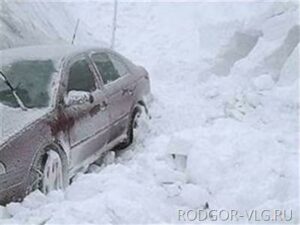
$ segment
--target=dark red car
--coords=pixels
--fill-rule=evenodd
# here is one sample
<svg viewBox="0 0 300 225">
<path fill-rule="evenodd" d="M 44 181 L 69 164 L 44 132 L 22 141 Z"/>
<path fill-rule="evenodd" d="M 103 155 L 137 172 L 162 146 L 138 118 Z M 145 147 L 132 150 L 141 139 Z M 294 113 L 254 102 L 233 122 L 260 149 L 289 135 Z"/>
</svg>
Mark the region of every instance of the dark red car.
<svg viewBox="0 0 300 225">
<path fill-rule="evenodd" d="M 0 204 L 4 205 L 11 201 L 19 201 L 27 194 L 34 190 L 39 189 L 45 193 L 52 190 L 66 187 L 71 179 L 77 172 L 82 170 L 99 158 L 103 153 L 117 146 L 123 148 L 131 144 L 136 121 L 142 111 L 147 112 L 146 100 L 150 93 L 150 86 L 148 73 L 143 67 L 137 66 L 121 55 L 108 49 L 67 46 L 33 46 L 0 51 L 0 177 Z"/>
</svg>

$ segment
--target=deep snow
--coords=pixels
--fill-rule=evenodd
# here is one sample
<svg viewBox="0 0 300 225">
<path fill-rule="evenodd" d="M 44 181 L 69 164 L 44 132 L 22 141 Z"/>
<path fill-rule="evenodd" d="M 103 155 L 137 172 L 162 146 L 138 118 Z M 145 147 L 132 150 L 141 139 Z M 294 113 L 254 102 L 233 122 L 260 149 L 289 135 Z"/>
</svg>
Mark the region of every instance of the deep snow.
<svg viewBox="0 0 300 225">
<path fill-rule="evenodd" d="M 208 202 L 210 209 L 294 209 L 294 223 L 299 222 L 299 122 L 298 118 L 299 102 L 299 9 L 297 3 L 243 2 L 230 3 L 164 2 L 122 2 L 119 4 L 116 49 L 134 61 L 146 67 L 150 73 L 154 100 L 150 109 L 152 117 L 150 121 L 144 120 L 135 144 L 117 157 L 114 163 L 100 168 L 94 165 L 88 174 L 80 174 L 65 192 L 54 192 L 46 196 L 36 192 L 27 197 L 23 203 L 11 203 L 4 209 L 0 209 L 0 224 L 54 224 L 147 223 L 178 222 L 178 210 L 203 208 Z M 13 26 L 24 33 L 23 39 L 5 30 L 4 35 L 10 35 L 7 44 L 2 47 L 44 42 L 44 38 L 51 43 L 56 38 L 68 40 L 72 30 L 69 25 L 75 23 L 77 18 L 82 18 L 77 43 L 83 43 L 88 40 L 109 42 L 113 6 L 111 2 L 71 3 L 31 3 L 32 8 L 27 7 L 27 13 L 17 14 L 24 6 L 6 1 L 2 5 L 11 9 L 5 12 L 7 17 L 11 16 L 21 23 Z M 186 160 L 186 167 L 172 158 L 171 154 L 185 154 L 177 160 Z M 31 38 L 35 32 L 32 27 L 45 36 Z M 26 21 L 34 24 L 30 27 Z M 49 12 L 44 16 L 43 11 Z"/>
</svg>

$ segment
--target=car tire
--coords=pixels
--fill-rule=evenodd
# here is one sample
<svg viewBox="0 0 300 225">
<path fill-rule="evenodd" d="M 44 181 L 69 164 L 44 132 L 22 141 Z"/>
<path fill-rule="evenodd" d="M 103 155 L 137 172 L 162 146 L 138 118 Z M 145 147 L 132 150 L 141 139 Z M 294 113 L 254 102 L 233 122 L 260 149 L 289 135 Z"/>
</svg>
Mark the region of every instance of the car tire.
<svg viewBox="0 0 300 225">
<path fill-rule="evenodd" d="M 136 107 L 133 112 L 130 118 L 126 136 L 127 136 L 125 140 L 117 146 L 117 150 L 121 150 L 126 148 L 131 145 L 134 139 L 135 135 L 136 128 L 138 127 L 138 121 L 141 115 L 142 111 L 139 107 Z"/>
<path fill-rule="evenodd" d="M 64 189 L 66 188 L 69 182 L 68 181 L 67 171 L 66 160 L 63 154 L 59 151 L 52 148 L 47 148 L 40 152 L 32 166 L 29 177 L 28 182 L 29 184 L 27 189 L 26 194 L 39 189 L 42 193 L 47 194 L 51 191 L 55 190 Z"/>
<path fill-rule="evenodd" d="M 40 184 L 40 189 L 44 194 L 48 194 L 51 191 L 64 189 L 63 174 L 63 167 L 61 158 L 57 152 L 53 150 L 49 150 L 48 152 L 47 150 L 47 155 L 46 160 L 43 166 L 42 173 L 43 175 Z"/>
</svg>

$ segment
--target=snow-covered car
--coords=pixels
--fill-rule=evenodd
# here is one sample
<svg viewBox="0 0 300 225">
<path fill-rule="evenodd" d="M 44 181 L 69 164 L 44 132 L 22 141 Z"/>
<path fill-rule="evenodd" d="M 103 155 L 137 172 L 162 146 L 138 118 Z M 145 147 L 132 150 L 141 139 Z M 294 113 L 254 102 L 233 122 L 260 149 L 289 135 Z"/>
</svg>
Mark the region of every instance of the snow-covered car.
<svg viewBox="0 0 300 225">
<path fill-rule="evenodd" d="M 143 67 L 137 66 L 121 55 L 111 50 L 103 48 L 77 47 L 71 46 L 31 46 L 0 51 L 0 193 L 0 204 L 4 205 L 11 201 L 18 201 L 34 190 L 39 189 L 44 193 L 57 189 L 63 189 L 68 185 L 71 178 L 94 162 L 104 153 L 114 148 L 124 148 L 132 144 L 134 131 L 141 112 L 146 111 L 146 100 L 150 93 L 150 85 L 148 73 Z"/>
</svg>

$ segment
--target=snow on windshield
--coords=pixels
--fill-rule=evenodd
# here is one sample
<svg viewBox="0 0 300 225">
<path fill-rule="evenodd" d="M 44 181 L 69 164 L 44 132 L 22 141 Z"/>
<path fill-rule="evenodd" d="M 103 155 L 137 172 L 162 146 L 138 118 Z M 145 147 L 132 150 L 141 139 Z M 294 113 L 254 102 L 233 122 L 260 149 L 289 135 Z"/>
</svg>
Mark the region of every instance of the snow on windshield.
<svg viewBox="0 0 300 225">
<path fill-rule="evenodd" d="M 51 97 L 51 85 L 53 81 L 53 76 L 58 73 L 55 68 L 52 60 L 19 60 L 5 66 L 2 66 L 1 70 L 5 75 L 9 83 L 14 89 L 17 95 L 21 100 L 24 105 L 28 108 L 41 108 L 49 106 L 49 104 Z M 0 90 L 0 102 L 9 106 L 14 107 L 20 107 L 16 101 L 15 96 L 13 96 L 12 90 L 6 88 L 6 90 Z M 2 82 L 2 86 L 7 85 Z"/>
</svg>

